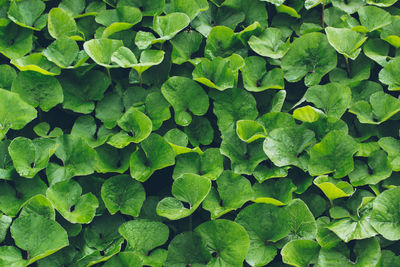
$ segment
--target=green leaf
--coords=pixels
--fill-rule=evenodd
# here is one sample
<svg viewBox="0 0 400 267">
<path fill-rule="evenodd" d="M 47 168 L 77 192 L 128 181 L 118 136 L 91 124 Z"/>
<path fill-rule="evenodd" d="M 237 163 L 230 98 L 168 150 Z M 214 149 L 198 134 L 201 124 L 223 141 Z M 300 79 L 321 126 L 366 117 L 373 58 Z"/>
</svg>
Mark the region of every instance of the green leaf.
<svg viewBox="0 0 400 267">
<path fill-rule="evenodd" d="M 24 137 L 17 137 L 10 144 L 8 149 L 14 165 L 18 174 L 24 177 L 32 178 L 41 170 L 47 167 L 48 162 L 50 157 L 53 155 L 57 148 L 56 142 L 50 139 L 40 138 L 32 140 Z"/>
<path fill-rule="evenodd" d="M 174 109 L 175 115 L 175 121 L 178 125 L 185 126 L 189 125 L 192 121 L 192 117 L 188 110 L 194 115 L 198 115 L 199 116 L 204 115 L 207 111 L 209 106 L 209 102 L 207 94 L 204 91 L 202 87 L 192 80 L 188 78 L 184 77 L 175 76 L 168 79 L 161 87 L 161 91 L 166 100 L 171 104 Z M 193 101 L 194 98 L 197 101 Z"/>
<path fill-rule="evenodd" d="M 367 4 L 374 5 L 382 7 L 388 7 L 396 3 L 398 1 L 394 0 L 366 0 Z"/>
<path fill-rule="evenodd" d="M 378 242 L 374 237 L 369 239 L 361 240 L 356 242 L 354 248 L 355 260 L 350 260 L 350 252 L 348 247 L 342 243 L 337 246 L 333 248 L 322 248 L 319 255 L 318 259 L 318 263 L 324 266 L 337 266 L 337 265 L 349 267 L 352 266 L 364 266 L 368 265 L 375 266 L 377 265 L 381 256 L 380 246 Z"/>
<path fill-rule="evenodd" d="M 62 88 L 60 84 L 56 78 L 38 73 L 39 72 L 25 71 L 21 71 L 15 79 L 12 84 L 11 91 L 19 94 L 26 102 L 34 107 L 39 107 L 46 112 L 58 104 L 63 102 L 63 93 Z"/>
<path fill-rule="evenodd" d="M 191 60 L 193 54 L 198 51 L 202 42 L 202 35 L 195 31 L 183 31 L 177 35 L 170 41 L 173 46 L 172 54 L 171 55 L 173 64 L 182 64 L 186 62 Z"/>
<path fill-rule="evenodd" d="M 4 65 L 0 65 L 0 88 L 6 89 L 8 90 L 11 88 L 13 80 L 14 80 L 17 75 L 17 74 L 14 68 L 13 69 L 10 65 L 2 64 Z"/>
<path fill-rule="evenodd" d="M 277 206 L 282 206 L 288 204 L 292 199 L 292 193 L 297 189 L 290 179 L 270 179 L 260 183 L 256 183 L 253 185 L 254 199 L 251 201 L 258 203 L 262 203 L 271 204 Z"/>
<path fill-rule="evenodd" d="M 400 111 L 400 100 L 390 95 L 383 92 L 377 92 L 370 95 L 368 102 L 364 100 L 358 102 L 352 105 L 349 111 L 350 112 L 357 115 L 358 120 L 362 123 L 375 124 L 379 124 L 387 120 L 393 116 Z"/>
<path fill-rule="evenodd" d="M 244 260 L 248 250 L 250 242 L 249 237 L 244 228 L 237 223 L 227 220 L 216 220 L 203 223 L 196 228 L 195 232 L 199 234 L 206 243 L 206 246 L 212 251 L 217 253 L 216 256 L 211 259 L 208 265 L 213 266 L 217 265 L 226 266 L 242 266 Z"/>
<path fill-rule="evenodd" d="M 123 47 L 123 43 L 121 40 L 107 39 L 93 39 L 84 43 L 84 50 L 91 58 L 95 63 L 104 67 L 109 68 L 118 67 L 118 65 L 112 65 L 112 56 L 114 52 L 116 52 L 119 48 Z"/>
<path fill-rule="evenodd" d="M 137 219 L 135 220 L 129 221 L 122 224 L 119 229 L 119 233 L 126 239 L 133 251 L 138 253 L 141 255 L 147 255 L 152 250 L 164 244 L 168 239 L 169 234 L 169 230 L 167 226 L 161 222 L 157 222 L 143 219 Z"/>
<path fill-rule="evenodd" d="M 97 70 L 93 70 L 87 72 L 81 77 L 76 74 L 71 72 L 61 76 L 59 79 L 64 92 L 64 97 L 63 108 L 72 110 L 76 112 L 81 113 L 87 114 L 92 112 L 95 108 L 94 101 L 100 100 L 104 97 L 104 93 L 107 89 L 111 83 L 111 79 L 103 72 Z"/>
<path fill-rule="evenodd" d="M 79 31 L 76 23 L 74 19 L 68 12 L 61 8 L 52 8 L 48 15 L 48 29 L 49 33 L 54 39 L 58 39 L 62 37 L 69 37 L 76 40 L 83 40 Z"/>
<path fill-rule="evenodd" d="M 4 138 L 7 133 L 9 129 L 18 130 L 23 128 L 24 126 L 37 117 L 37 113 L 35 109 L 30 105 L 23 101 L 21 97 L 16 93 L 11 92 L 0 88 L 0 140 Z"/>
<path fill-rule="evenodd" d="M 214 131 L 211 124 L 210 123 L 205 117 L 194 117 L 191 123 L 191 124 L 184 129 L 186 134 L 187 134 L 190 142 L 193 146 L 205 145 L 209 145 L 213 142 L 214 138 Z"/>
<path fill-rule="evenodd" d="M 121 151 L 121 150 L 111 146 L 107 145 L 103 145 L 96 148 L 96 166 L 95 168 L 96 172 L 101 173 L 114 172 L 119 173 L 123 173 L 128 170 L 130 157 L 135 148 L 134 146 L 129 146 L 125 148 Z"/>
<path fill-rule="evenodd" d="M 389 240 L 400 240 L 400 227 L 397 225 L 400 220 L 400 215 L 396 211 L 399 209 L 400 187 L 396 187 L 391 189 L 386 190 L 377 196 L 373 204 L 372 213 L 370 218 L 370 222 L 377 232 L 385 238 Z"/>
<path fill-rule="evenodd" d="M 124 115 L 117 122 L 119 127 L 128 132 L 132 135 L 132 142 L 138 143 L 142 141 L 147 138 L 150 134 L 152 130 L 152 123 L 150 119 L 143 113 L 136 108 L 132 107 L 132 108 L 128 109 Z"/>
<path fill-rule="evenodd" d="M 37 176 L 32 179 L 20 178 L 13 178 L 13 184 L 11 184 L 6 181 L 0 181 L 0 210 L 5 214 L 14 218 L 26 201 L 35 196 L 40 194 L 44 195 L 47 188 L 46 184 Z"/>
<path fill-rule="evenodd" d="M 267 134 L 265 129 L 263 125 L 260 123 L 255 121 L 249 120 L 238 120 L 236 123 L 236 131 L 237 135 L 240 139 L 241 140 L 247 143 L 250 143 L 256 140 L 261 138 L 265 138 Z"/>
<path fill-rule="evenodd" d="M 229 89 L 223 92 L 215 91 L 210 91 L 210 97 L 214 100 L 213 105 L 213 111 L 216 116 L 218 120 L 217 122 L 219 130 L 224 134 L 226 132 L 231 131 L 235 129 L 236 121 L 245 119 L 250 120 L 254 120 L 258 115 L 258 111 L 256 107 L 256 101 L 253 95 L 243 89 L 239 88 L 232 88 L 234 89 Z"/>
<path fill-rule="evenodd" d="M 313 183 L 321 189 L 326 196 L 331 202 L 336 199 L 338 198 L 349 197 L 355 192 L 352 186 L 347 182 L 339 180 L 334 179 L 326 175 L 322 175 L 315 178 Z"/>
<path fill-rule="evenodd" d="M 243 78 L 244 86 L 248 91 L 255 92 L 260 92 L 269 89 L 284 89 L 284 84 L 283 73 L 280 68 L 276 68 L 266 71 L 266 63 L 264 59 L 260 57 L 253 56 L 245 58 L 245 66 L 241 69 Z"/>
<path fill-rule="evenodd" d="M 316 85 L 309 88 L 306 93 L 305 96 L 306 101 L 313 103 L 316 107 L 324 110 L 327 116 L 339 120 L 345 112 L 349 106 L 351 102 L 351 92 L 350 88 L 344 85 L 336 83 L 331 83 L 323 85 Z"/>
<path fill-rule="evenodd" d="M 157 206 L 156 210 L 158 215 L 165 217 L 171 220 L 177 220 L 191 215 L 199 206 L 204 199 L 205 199 L 211 188 L 211 182 L 208 178 L 204 177 L 194 174 L 184 174 L 175 180 L 172 186 L 172 194 L 175 198 L 169 197 L 165 198 L 160 201 Z M 183 205 L 182 201 L 190 205 L 188 209 Z"/>
<path fill-rule="evenodd" d="M 140 257 L 133 252 L 121 252 L 117 254 L 119 255 L 115 255 L 102 266 L 111 267 L 123 267 L 136 266 L 141 267 L 143 263 L 143 261 Z"/>
<path fill-rule="evenodd" d="M 362 34 L 356 32 L 346 28 L 339 28 L 327 27 L 325 30 L 329 42 L 336 50 L 336 51 L 348 58 L 355 60 L 358 56 L 361 50 L 360 46 L 365 42 L 367 38 Z"/>
<path fill-rule="evenodd" d="M 382 9 L 377 7 L 371 6 L 365 6 L 356 11 L 358 12 L 360 21 L 362 26 L 363 26 L 370 32 L 378 29 L 390 24 L 391 22 L 391 14 Z"/>
<path fill-rule="evenodd" d="M 3 242 L 5 238 L 8 231 L 9 227 L 10 226 L 12 222 L 12 218 L 6 215 L 2 214 L 1 213 L 0 220 L 0 242 Z M 0 262 L 1 264 L 1 260 Z"/>
<path fill-rule="evenodd" d="M 390 47 L 388 43 L 380 39 L 376 38 L 371 38 L 364 44 L 363 49 L 363 51 L 365 55 L 376 62 L 380 65 L 384 67 L 387 65 L 389 56 L 388 57 L 389 51 L 389 47 Z"/>
<path fill-rule="evenodd" d="M 46 194 L 49 199 L 53 204 L 56 209 L 64 218 L 72 223 L 76 223 L 87 224 L 91 222 L 94 218 L 97 207 L 99 206 L 97 198 L 91 193 L 89 193 L 82 195 L 82 189 L 80 185 L 73 180 L 68 180 L 57 183 L 48 188 Z"/>
<path fill-rule="evenodd" d="M 238 209 L 248 201 L 253 199 L 253 191 L 249 180 L 242 176 L 234 173 L 226 169 L 218 178 L 216 181 L 216 183 L 218 190 L 217 192 L 213 187 L 205 200 L 204 200 L 203 204 L 203 208 L 211 213 L 211 218 L 215 219 L 232 210 Z"/>
<path fill-rule="evenodd" d="M 175 13 L 171 13 L 164 16 L 154 16 L 153 23 L 153 29 L 160 37 L 160 39 L 165 40 L 169 40 L 173 38 L 173 37 L 187 26 L 189 25 L 190 21 L 190 20 L 189 16 L 183 13 L 177 12 Z"/>
<path fill-rule="evenodd" d="M 243 226 L 249 235 L 250 239 L 250 246 L 246 256 L 246 262 L 252 266 L 264 266 L 273 260 L 277 253 L 277 249 L 273 243 L 287 236 L 290 231 L 288 218 L 284 212 L 284 210 L 278 207 L 268 204 L 260 204 L 253 204 L 240 211 L 235 220 L 239 224 Z"/>
<path fill-rule="evenodd" d="M 88 175 L 94 172 L 95 162 L 96 153 L 94 149 L 89 146 L 84 139 L 75 135 L 64 135 L 57 138 L 57 143 L 60 145 L 55 154 L 62 162 L 61 166 L 53 163 L 49 165 L 47 171 L 49 171 L 49 168 L 55 168 L 59 172 L 64 174 L 60 176 L 59 174 L 54 176 L 48 177 L 50 184 L 54 184 L 60 181 L 63 181 L 75 176 L 82 175 Z"/>
<path fill-rule="evenodd" d="M 10 3 L 10 7 L 8 13 L 8 17 L 15 23 L 20 26 L 32 29 L 39 31 L 46 26 L 46 22 L 47 18 L 45 15 L 41 16 L 46 7 L 45 3 L 40 0 L 24 0 L 20 1 L 14 1 Z"/>
<path fill-rule="evenodd" d="M 332 0 L 332 2 L 333 6 L 340 9 L 345 12 L 349 14 L 353 14 L 363 6 L 365 5 L 365 1 L 363 0 Z"/>
<path fill-rule="evenodd" d="M 400 48 L 400 18 L 397 16 L 392 16 L 392 23 L 384 27 L 380 35 L 380 38 L 384 40 L 396 48 Z"/>
<path fill-rule="evenodd" d="M 229 67 L 229 60 L 217 57 L 211 61 L 205 58 L 201 60 L 200 64 L 197 64 L 192 74 L 194 80 L 207 86 L 211 88 L 214 88 L 218 90 L 223 91 L 229 88 L 233 88 L 235 81 L 235 76 L 233 72 Z"/>
<path fill-rule="evenodd" d="M 395 171 L 399 171 L 400 167 L 400 162 L 398 156 L 400 156 L 400 141 L 392 137 L 384 137 L 380 139 L 379 139 L 378 143 L 381 148 L 388 153 L 388 159 L 390 163 L 391 168 Z"/>
<path fill-rule="evenodd" d="M 324 75 L 326 74 L 336 67 L 337 63 L 337 56 L 335 50 L 330 45 L 325 35 L 321 33 L 309 33 L 300 37 L 293 42 L 289 50 L 282 59 L 282 67 L 285 79 L 290 82 L 295 82 L 305 77 L 305 85 L 310 86 L 318 84 Z"/>
<path fill-rule="evenodd" d="M 283 247 L 281 251 L 282 259 L 284 263 L 299 267 L 308 266 L 312 263 L 316 263 L 317 261 L 319 250 L 319 246 L 317 242 L 310 240 L 292 240 Z"/>
<path fill-rule="evenodd" d="M 141 11 L 137 8 L 128 6 L 117 6 L 117 9 L 109 9 L 101 11 L 95 18 L 96 22 L 102 25 L 106 26 L 102 34 L 102 38 L 106 38 L 110 36 L 115 33 L 129 29 L 142 20 L 142 15 Z"/>
<path fill-rule="evenodd" d="M 29 29 L 23 28 L 16 25 L 17 24 L 9 23 L 6 27 L 0 28 L 0 53 L 8 58 L 12 59 L 19 58 L 25 55 L 32 50 L 32 43 L 33 31 Z"/>
<path fill-rule="evenodd" d="M 147 180 L 155 171 L 172 165 L 175 163 L 175 157 L 174 152 L 172 148 L 164 138 L 158 135 L 153 133 L 141 143 L 141 148 L 133 153 L 130 159 L 130 172 L 131 176 L 139 181 L 143 182 Z"/>
<path fill-rule="evenodd" d="M 259 36 L 252 35 L 249 40 L 248 43 L 252 50 L 258 54 L 262 56 L 277 59 L 282 58 L 286 54 L 290 47 L 290 40 L 285 41 L 282 32 L 279 28 L 268 28 Z"/>
<path fill-rule="evenodd" d="M 293 112 L 293 118 L 300 121 L 305 122 L 312 123 L 318 121 L 320 116 L 320 112 L 319 110 L 307 105 L 296 109 Z"/>
<path fill-rule="evenodd" d="M 12 59 L 10 63 L 17 67 L 20 71 L 33 71 L 46 75 L 54 76 L 55 75 L 59 75 L 61 71 L 61 70 L 58 66 L 53 63 L 49 61 L 48 61 L 46 57 L 39 53 L 33 53 L 29 55 L 24 57 L 13 59 Z"/>
<path fill-rule="evenodd" d="M 216 57 L 220 57 L 224 58 L 229 56 L 236 52 L 240 55 L 240 51 L 237 50 L 243 49 L 240 41 L 235 35 L 232 29 L 224 26 L 217 26 L 213 27 L 208 36 L 205 47 L 204 54 L 206 58 L 213 59 Z"/>
<path fill-rule="evenodd" d="M 137 8 L 141 10 L 144 17 L 145 16 L 153 16 L 161 14 L 163 12 L 165 1 L 163 0 L 132 0 L 122 0 L 118 2 L 119 7 L 120 6 L 132 6 Z"/>
<path fill-rule="evenodd" d="M 47 59 L 55 64 L 61 68 L 67 68 L 71 66 L 75 61 L 78 56 L 79 48 L 75 40 L 65 37 L 61 37 L 49 45 L 43 52 Z"/>
<path fill-rule="evenodd" d="M 178 12 L 185 13 L 192 21 L 200 12 L 201 8 L 196 0 L 173 0 L 165 6 L 164 11 L 165 13 L 170 14 L 168 13 Z"/>
<path fill-rule="evenodd" d="M 174 168 L 173 174 L 173 178 L 176 179 L 181 177 L 185 174 L 193 173 L 194 174 L 198 174 L 211 180 L 216 180 L 220 176 L 223 171 L 223 157 L 220 152 L 218 148 L 209 148 L 201 154 L 195 153 L 187 153 L 177 156 L 177 161 Z"/>
<path fill-rule="evenodd" d="M 368 165 L 362 161 L 357 161 L 354 170 L 349 174 L 350 182 L 355 186 L 360 186 L 368 184 L 376 184 L 385 179 L 391 176 L 392 172 L 392 168 L 389 161 L 386 152 L 379 150 L 372 153 L 368 158 Z"/>
<path fill-rule="evenodd" d="M 78 117 L 73 126 L 71 130 L 71 134 L 84 139 L 90 147 L 95 148 L 105 143 L 107 139 L 111 136 L 113 132 L 102 125 L 98 129 L 95 121 L 92 116 L 87 115 Z"/>
<path fill-rule="evenodd" d="M 11 227 L 11 233 L 16 245 L 20 248 L 29 252 L 27 266 L 38 260 L 54 253 L 69 244 L 67 233 L 56 221 L 34 214 L 29 214 L 31 215 L 21 216 L 14 221 Z"/>
<path fill-rule="evenodd" d="M 192 232 L 185 232 L 175 236 L 173 240 L 169 243 L 168 250 L 168 256 L 164 266 L 168 267 L 177 266 L 185 266 L 189 264 L 193 266 L 201 266 L 205 263 L 210 261 L 211 256 L 207 248 L 204 240 L 202 240 L 199 234 Z"/>
<path fill-rule="evenodd" d="M 400 90 L 400 82 L 399 77 L 400 71 L 399 73 L 400 61 L 400 57 L 396 57 L 390 61 L 389 62 L 379 73 L 379 81 L 389 86 L 389 88 L 388 89 L 392 91 L 396 91 Z"/>
<path fill-rule="evenodd" d="M 302 239 L 312 240 L 315 239 L 317 232 L 317 225 L 313 215 L 306 204 L 302 200 L 298 199 L 294 199 L 288 205 L 284 207 L 287 218 L 288 217 L 290 228 L 290 234 L 282 241 L 288 241 Z"/>
<path fill-rule="evenodd" d="M 310 151 L 310 159 L 308 167 L 310 174 L 314 176 L 332 173 L 334 178 L 339 178 L 343 177 L 352 171 L 354 166 L 353 161 L 353 155 L 358 151 L 358 146 L 352 137 L 346 134 L 345 132 L 336 130 L 330 132 L 322 139 L 320 143 L 314 145 Z"/>
<path fill-rule="evenodd" d="M 22 267 L 27 265 L 27 261 L 22 259 L 22 255 L 20 251 L 20 250 L 15 247 L 11 246 L 1 246 L 0 249 L 0 264 L 4 265 L 5 266 Z"/>
<path fill-rule="evenodd" d="M 315 142 L 315 136 L 314 132 L 305 128 L 301 127 L 290 127 L 286 128 L 281 128 L 275 129 L 268 134 L 264 142 L 263 147 L 264 151 L 268 157 L 276 166 L 281 167 L 289 165 L 293 165 L 303 169 L 307 168 L 308 157 L 300 155 L 307 147 Z"/>
<path fill-rule="evenodd" d="M 220 149 L 221 153 L 230 159 L 231 163 L 231 168 L 235 173 L 251 175 L 259 163 L 266 159 L 266 156 L 261 145 L 262 140 L 260 139 L 248 144 L 240 140 L 236 134 L 237 133 L 232 131 L 224 134 Z"/>
<path fill-rule="evenodd" d="M 117 211 L 121 211 L 121 213 L 137 217 L 139 213 L 145 199 L 145 192 L 143 186 L 138 182 L 127 175 L 118 175 L 107 179 L 104 183 L 101 190 L 101 196 L 107 208 L 111 215 L 115 214 Z"/>
</svg>

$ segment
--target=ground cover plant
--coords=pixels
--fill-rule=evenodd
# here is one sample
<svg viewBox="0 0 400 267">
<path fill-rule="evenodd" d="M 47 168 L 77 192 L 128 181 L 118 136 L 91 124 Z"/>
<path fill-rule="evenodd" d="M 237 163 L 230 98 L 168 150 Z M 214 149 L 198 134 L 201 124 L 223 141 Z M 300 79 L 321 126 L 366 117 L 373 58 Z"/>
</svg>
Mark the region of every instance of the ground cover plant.
<svg viewBox="0 0 400 267">
<path fill-rule="evenodd" d="M 391 267 L 400 266 L 400 99 L 400 3 L 394 0 L 159 0 L 0 0 L 0 267 L 37 266 L 41 267 L 76 266 L 137 267 L 144 266 L 188 267 L 211 266 L 328 266 Z"/>
</svg>

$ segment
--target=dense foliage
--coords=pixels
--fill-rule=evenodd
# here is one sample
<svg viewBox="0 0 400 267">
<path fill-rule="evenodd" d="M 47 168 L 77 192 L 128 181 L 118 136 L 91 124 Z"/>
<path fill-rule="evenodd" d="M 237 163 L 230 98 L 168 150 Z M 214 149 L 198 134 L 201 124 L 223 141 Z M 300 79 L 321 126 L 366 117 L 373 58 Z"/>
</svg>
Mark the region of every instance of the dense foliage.
<svg viewBox="0 0 400 267">
<path fill-rule="evenodd" d="M 37 266 L 41 267 L 78 266 L 134 267 L 139 266 L 193 267 L 206 266 L 329 266 L 391 267 L 400 266 L 400 99 L 400 1 L 392 0 L 50 0 L 0 0 L 0 267 Z"/>
</svg>

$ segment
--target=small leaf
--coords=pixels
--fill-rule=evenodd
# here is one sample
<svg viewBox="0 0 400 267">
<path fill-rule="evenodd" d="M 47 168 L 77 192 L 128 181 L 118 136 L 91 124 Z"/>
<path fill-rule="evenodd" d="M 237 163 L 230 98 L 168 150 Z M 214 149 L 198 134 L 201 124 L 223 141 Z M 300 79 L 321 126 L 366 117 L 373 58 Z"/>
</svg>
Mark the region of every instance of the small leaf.
<svg viewBox="0 0 400 267">
<path fill-rule="evenodd" d="M 399 69 L 400 65 L 400 57 L 396 57 L 390 61 L 389 62 L 379 73 L 379 81 L 380 81 L 384 84 L 388 85 L 389 87 L 388 89 L 392 91 L 396 91 L 400 90 L 400 81 L 399 77 L 400 73 Z"/>
<path fill-rule="evenodd" d="M 192 74 L 194 80 L 199 82 L 211 88 L 214 88 L 221 91 L 234 87 L 235 80 L 235 76 L 233 72 L 229 67 L 229 61 L 223 58 L 217 57 L 211 61 L 207 59 L 202 59 L 200 63 L 196 65 L 196 66 Z"/>
<path fill-rule="evenodd" d="M 118 67 L 118 65 L 112 65 L 112 54 L 116 51 L 123 46 L 123 42 L 121 40 L 107 39 L 93 39 L 84 43 L 84 48 L 86 53 L 90 56 L 93 61 L 99 65 L 108 68 Z"/>
<path fill-rule="evenodd" d="M 322 175 L 324 176 L 318 176 L 318 177 L 314 179 L 314 184 L 320 188 L 326 196 L 331 202 L 336 199 L 339 198 L 347 197 L 351 196 L 354 192 L 354 190 L 352 186 L 347 182 L 346 182 L 339 180 L 334 179 L 326 175 Z"/>
<path fill-rule="evenodd" d="M 154 16 L 153 23 L 153 28 L 156 33 L 160 36 L 162 40 L 167 40 L 171 39 L 179 32 L 189 25 L 190 19 L 186 14 L 177 12 L 175 13 L 171 13 L 164 16 Z"/>
<path fill-rule="evenodd" d="M 301 121 L 306 122 L 312 123 L 318 121 L 320 116 L 318 110 L 312 107 L 313 106 L 306 106 L 298 108 L 293 111 L 293 118 Z"/>
<path fill-rule="evenodd" d="M 49 45 L 43 52 L 47 59 L 55 64 L 61 68 L 67 68 L 71 66 L 75 61 L 78 56 L 79 48 L 75 40 L 65 37 L 61 37 Z"/>
<path fill-rule="evenodd" d="M 277 28 L 268 28 L 259 36 L 252 35 L 249 40 L 248 43 L 253 51 L 262 56 L 277 59 L 282 58 L 290 48 L 290 40 L 285 41 L 281 30 Z"/>
<path fill-rule="evenodd" d="M 263 125 L 255 121 L 249 120 L 238 120 L 236 123 L 236 132 L 239 138 L 243 141 L 247 143 L 250 143 L 256 140 L 261 138 L 265 138 L 267 134 L 265 129 Z"/>
<path fill-rule="evenodd" d="M 39 53 L 33 53 L 27 56 L 15 59 L 12 59 L 10 63 L 14 65 L 21 71 L 33 71 L 46 75 L 54 76 L 60 74 L 61 70 L 58 66 L 53 63 L 49 61 L 48 61 L 46 57 Z"/>
</svg>

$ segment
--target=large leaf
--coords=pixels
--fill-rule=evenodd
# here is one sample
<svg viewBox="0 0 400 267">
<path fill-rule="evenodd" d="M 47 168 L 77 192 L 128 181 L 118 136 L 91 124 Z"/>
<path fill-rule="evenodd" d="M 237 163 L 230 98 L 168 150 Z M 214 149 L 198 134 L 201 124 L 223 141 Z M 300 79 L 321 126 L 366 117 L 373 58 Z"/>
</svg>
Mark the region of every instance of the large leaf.
<svg viewBox="0 0 400 267">
<path fill-rule="evenodd" d="M 337 61 L 337 56 L 335 51 L 329 43 L 325 35 L 321 33 L 310 33 L 302 36 L 293 42 L 289 50 L 283 58 L 282 61 L 282 67 L 285 79 L 291 82 L 295 82 L 305 77 L 305 83 L 308 87 L 319 83 L 323 76 L 336 67 Z"/>
<path fill-rule="evenodd" d="M 81 34 L 78 29 L 77 25 L 74 19 L 68 12 L 63 9 L 59 8 L 52 8 L 48 15 L 48 29 L 49 33 L 53 38 L 57 39 L 63 37 L 69 37 L 78 40 L 82 40 Z"/>
<path fill-rule="evenodd" d="M 392 91 L 396 91 L 400 90 L 399 70 L 400 62 L 400 57 L 396 57 L 392 60 L 380 71 L 379 76 L 379 80 L 383 83 L 389 86 L 389 88 L 388 89 Z"/>
<path fill-rule="evenodd" d="M 15 23 L 20 26 L 36 30 L 40 30 L 46 26 L 46 22 L 47 18 L 46 16 L 42 14 L 46 7 L 45 3 L 40 0 L 24 0 L 20 1 L 14 1 L 10 3 L 10 7 L 8 13 L 8 17 Z"/>
<path fill-rule="evenodd" d="M 217 57 L 211 61 L 207 59 L 203 59 L 199 64 L 197 64 L 193 72 L 193 79 L 211 88 L 214 88 L 221 91 L 234 87 L 235 79 L 234 72 L 230 69 L 229 64 L 229 60 L 224 59 Z"/>
<path fill-rule="evenodd" d="M 211 266 L 216 266 L 220 265 L 224 266 L 243 266 L 243 262 L 249 248 L 250 240 L 248 235 L 244 228 L 237 223 L 227 220 L 215 220 L 203 223 L 196 228 L 195 232 L 199 234 L 206 243 L 206 245 L 212 252 L 216 252 L 216 256 L 212 258 L 207 264 Z"/>
<path fill-rule="evenodd" d="M 262 56 L 276 59 L 281 58 L 286 54 L 290 47 L 290 40 L 285 41 L 284 37 L 282 35 L 282 31 L 277 28 L 268 28 L 259 36 L 252 35 L 249 40 L 248 43 L 253 51 Z"/>
<path fill-rule="evenodd" d="M 293 240 L 286 244 L 282 249 L 281 253 L 283 262 L 298 267 L 309 266 L 309 264 L 317 262 L 317 258 L 319 251 L 319 246 L 317 242 L 310 240 Z"/>
<path fill-rule="evenodd" d="M 173 37 L 187 26 L 189 25 L 190 19 L 186 14 L 178 12 L 174 13 L 171 13 L 164 16 L 155 16 L 153 20 L 153 30 L 159 35 L 162 40 L 168 40 L 173 38 Z"/>
<path fill-rule="evenodd" d="M 90 56 L 93 61 L 99 65 L 103 66 L 107 68 L 118 67 L 118 65 L 112 65 L 112 61 L 111 61 L 113 53 L 123 46 L 123 42 L 121 40 L 107 39 L 93 39 L 84 43 L 84 48 L 86 53 Z"/>
</svg>

